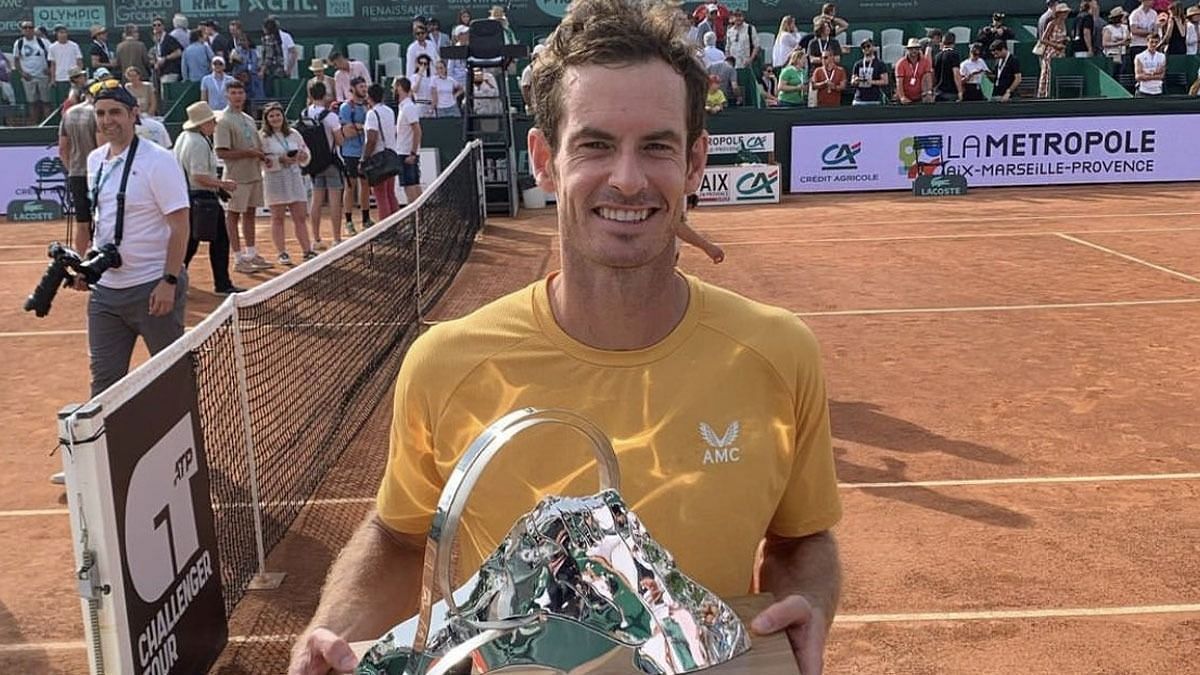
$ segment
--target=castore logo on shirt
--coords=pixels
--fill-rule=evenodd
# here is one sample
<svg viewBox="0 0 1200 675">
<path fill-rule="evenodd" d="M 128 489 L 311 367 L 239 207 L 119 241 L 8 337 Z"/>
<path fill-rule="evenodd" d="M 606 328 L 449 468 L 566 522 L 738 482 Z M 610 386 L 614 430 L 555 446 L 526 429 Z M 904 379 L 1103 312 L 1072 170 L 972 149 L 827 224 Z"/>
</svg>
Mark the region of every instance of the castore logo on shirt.
<svg viewBox="0 0 1200 675">
<path fill-rule="evenodd" d="M 734 445 L 740 434 L 740 424 L 737 420 L 729 424 L 722 436 L 717 436 L 716 432 L 706 423 L 702 422 L 699 426 L 699 434 L 708 447 L 704 450 L 703 465 L 740 462 L 740 448 Z"/>
</svg>

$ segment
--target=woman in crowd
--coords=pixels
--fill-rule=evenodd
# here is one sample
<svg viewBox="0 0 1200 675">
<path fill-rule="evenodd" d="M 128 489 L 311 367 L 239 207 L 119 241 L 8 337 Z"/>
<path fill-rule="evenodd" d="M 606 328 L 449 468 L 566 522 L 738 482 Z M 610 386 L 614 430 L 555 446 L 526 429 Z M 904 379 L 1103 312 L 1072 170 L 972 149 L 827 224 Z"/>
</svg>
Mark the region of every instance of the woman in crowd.
<svg viewBox="0 0 1200 675">
<path fill-rule="evenodd" d="M 431 59 L 426 53 L 418 56 L 416 69 L 411 78 L 413 100 L 422 118 L 429 118 L 437 116 L 433 104 L 433 77 L 431 73 Z"/>
<path fill-rule="evenodd" d="M 141 113 L 152 117 L 157 116 L 157 96 L 155 92 L 155 88 L 143 80 L 140 69 L 135 66 L 129 66 L 124 73 L 126 80 L 125 88 L 133 94 L 138 103 Z"/>
<path fill-rule="evenodd" d="M 1168 55 L 1185 55 L 1187 51 L 1187 37 L 1189 23 L 1186 18 L 1182 2 L 1175 0 L 1170 6 L 1166 16 L 1165 24 L 1162 29 L 1162 43 L 1164 47 L 1164 52 Z M 1160 22 L 1163 22 L 1163 15 L 1159 15 Z"/>
<path fill-rule="evenodd" d="M 435 67 L 435 73 L 431 83 L 431 103 L 437 117 L 461 117 L 461 112 L 458 106 L 458 96 L 462 93 L 462 89 L 454 79 L 448 76 L 447 63 L 443 60 L 438 62 Z"/>
<path fill-rule="evenodd" d="M 293 262 L 286 250 L 285 237 L 285 216 L 290 212 L 295 234 L 303 252 L 303 258 L 307 260 L 317 256 L 310 244 L 307 220 L 306 189 L 301 168 L 309 162 L 309 152 L 299 132 L 290 128 L 285 118 L 282 106 L 275 101 L 264 106 L 261 130 L 262 149 L 268 160 L 263 164 L 263 188 L 264 200 L 271 212 L 272 238 L 278 253 L 278 262 L 289 267 Z"/>
<path fill-rule="evenodd" d="M 796 25 L 794 15 L 785 15 L 781 20 L 778 33 L 774 41 L 771 63 L 776 69 L 786 67 L 789 55 L 797 48 L 801 37 Z"/>
<path fill-rule="evenodd" d="M 760 96 L 768 106 L 774 107 L 779 105 L 778 97 L 778 79 L 775 72 L 774 66 L 767 63 L 758 79 L 759 90 Z"/>
<path fill-rule="evenodd" d="M 262 81 L 262 87 L 266 97 L 272 97 L 274 93 L 274 80 L 287 77 L 285 56 L 282 45 L 282 38 L 278 24 L 276 20 L 268 18 L 263 24 L 262 45 L 262 56 L 258 71 Z"/>
<path fill-rule="evenodd" d="M 973 43 L 970 47 L 970 54 L 969 59 L 962 62 L 959 68 L 963 83 L 963 101 L 986 101 L 981 85 L 983 79 L 989 70 L 987 63 L 983 58 L 983 46 L 979 43 Z"/>
<path fill-rule="evenodd" d="M 804 50 L 796 49 L 791 53 L 788 65 L 780 72 L 777 97 L 781 105 L 798 107 L 805 104 L 807 88 L 807 72 L 805 68 L 807 56 Z"/>
<path fill-rule="evenodd" d="M 471 20 L 471 15 L 469 10 L 465 8 L 459 11 L 457 24 L 469 28 Z"/>
<path fill-rule="evenodd" d="M 1054 9 L 1054 17 L 1047 25 L 1045 30 L 1038 41 L 1038 45 L 1041 49 L 1040 60 L 1041 65 L 1037 91 L 1037 98 L 1048 98 L 1050 94 L 1051 66 L 1053 59 L 1064 57 L 1068 42 L 1068 34 L 1066 26 L 1066 22 L 1071 10 L 1067 4 L 1059 2 Z"/>
<path fill-rule="evenodd" d="M 831 50 L 835 54 L 842 54 L 842 49 L 838 40 L 832 36 L 832 25 L 828 22 L 823 22 L 815 27 L 813 38 L 808 44 L 808 55 L 809 71 L 821 67 L 823 63 L 823 55 L 826 50 Z"/>
<path fill-rule="evenodd" d="M 1103 53 L 1113 62 L 1112 69 L 1112 76 L 1119 79 L 1126 70 L 1125 62 L 1128 49 L 1132 37 L 1130 29 L 1126 22 L 1126 11 L 1119 6 L 1110 10 L 1108 23 L 1104 28 L 1102 34 L 1102 45 Z"/>
</svg>

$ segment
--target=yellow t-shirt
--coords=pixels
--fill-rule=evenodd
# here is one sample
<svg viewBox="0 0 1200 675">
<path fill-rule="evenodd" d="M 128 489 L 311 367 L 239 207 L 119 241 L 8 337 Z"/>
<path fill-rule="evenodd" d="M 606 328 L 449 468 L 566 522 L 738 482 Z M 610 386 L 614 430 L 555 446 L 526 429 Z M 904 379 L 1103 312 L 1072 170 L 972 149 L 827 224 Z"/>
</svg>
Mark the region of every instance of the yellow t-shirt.
<svg viewBox="0 0 1200 675">
<path fill-rule="evenodd" d="M 818 344 L 809 329 L 790 312 L 756 303 L 688 276 L 690 299 L 683 321 L 665 338 L 649 348 L 627 351 L 595 350 L 572 339 L 555 323 L 545 279 L 488 305 L 462 319 L 438 325 L 415 342 L 401 367 L 396 387 L 389 462 L 376 500 L 381 519 L 398 532 L 427 533 L 443 486 L 468 445 L 488 424 L 519 407 L 566 408 L 593 420 L 612 440 L 619 457 L 623 497 L 659 543 L 674 555 L 682 570 L 719 595 L 740 596 L 750 590 L 757 546 L 766 531 L 792 538 L 830 529 L 841 517 Z M 474 572 L 520 516 L 547 494 L 578 495 L 596 493 L 598 480 L 593 457 L 581 434 L 550 424 L 524 432 L 500 452 L 470 496 L 459 532 L 458 583 Z"/>
</svg>

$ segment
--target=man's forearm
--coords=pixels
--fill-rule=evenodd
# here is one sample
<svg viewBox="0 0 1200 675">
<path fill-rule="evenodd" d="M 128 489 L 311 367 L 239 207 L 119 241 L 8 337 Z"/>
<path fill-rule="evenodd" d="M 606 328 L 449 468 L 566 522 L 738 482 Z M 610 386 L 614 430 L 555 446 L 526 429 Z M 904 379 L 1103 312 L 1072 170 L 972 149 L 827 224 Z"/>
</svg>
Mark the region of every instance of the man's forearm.
<svg viewBox="0 0 1200 675">
<path fill-rule="evenodd" d="M 359 527 L 333 564 L 326 579 L 319 605 L 310 624 L 311 627 L 325 627 L 348 641 L 354 641 L 377 638 L 385 631 L 417 612 L 422 579 L 424 537 L 398 534 L 389 530 L 373 512 Z"/>
<path fill-rule="evenodd" d="M 75 251 L 82 253 L 88 250 L 91 244 L 91 232 L 89 223 L 77 222 L 74 229 L 74 241 L 71 243 Z"/>
<path fill-rule="evenodd" d="M 188 242 L 190 235 L 190 208 L 183 208 L 166 215 L 166 219 L 170 230 L 165 273 L 177 275 L 182 271 Z"/>
<path fill-rule="evenodd" d="M 802 595 L 813 605 L 821 610 L 825 621 L 831 623 L 836 612 L 841 589 L 841 571 L 836 542 L 831 532 L 827 531 L 797 539 L 778 538 L 768 535 L 765 546 L 763 563 L 760 572 L 760 588 L 775 595 L 778 600 L 790 595 Z"/>
</svg>

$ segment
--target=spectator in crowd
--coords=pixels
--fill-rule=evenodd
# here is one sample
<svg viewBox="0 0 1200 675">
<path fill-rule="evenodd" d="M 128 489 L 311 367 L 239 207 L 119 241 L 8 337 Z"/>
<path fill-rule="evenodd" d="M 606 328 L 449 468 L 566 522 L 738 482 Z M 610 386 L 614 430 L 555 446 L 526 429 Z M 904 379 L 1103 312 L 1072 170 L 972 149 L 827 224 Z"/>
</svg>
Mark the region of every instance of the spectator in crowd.
<svg viewBox="0 0 1200 675">
<path fill-rule="evenodd" d="M 135 105 L 136 120 L 134 129 L 136 134 L 141 138 L 154 143 L 165 149 L 171 149 L 173 144 L 172 139 L 164 124 L 157 119 L 144 114 Z"/>
<path fill-rule="evenodd" d="M 182 76 L 184 81 L 201 82 L 205 76 L 211 72 L 211 64 L 213 57 L 211 49 L 203 39 L 201 28 L 196 28 L 189 33 L 189 45 L 184 49 L 182 61 Z"/>
<path fill-rule="evenodd" d="M 505 44 L 517 44 L 517 39 L 506 16 L 504 7 L 497 5 L 490 6 L 489 15 L 490 19 L 497 21 L 501 24 L 503 32 Z"/>
<path fill-rule="evenodd" d="M 411 79 L 416 74 L 420 56 L 425 55 L 427 66 L 440 60 L 440 52 L 437 44 L 430 39 L 425 24 L 414 24 L 413 31 L 414 40 L 409 45 L 406 52 L 406 75 Z M 432 71 L 431 67 L 427 67 L 426 76 Z"/>
<path fill-rule="evenodd" d="M 781 69 L 787 66 L 789 55 L 799 46 L 800 34 L 797 28 L 795 18 L 791 15 L 785 15 L 781 20 L 772 50 L 773 50 L 771 63 L 776 68 Z"/>
<path fill-rule="evenodd" d="M 1135 79 L 1137 83 L 1135 95 L 1145 97 L 1161 96 L 1163 92 L 1163 82 L 1165 78 L 1167 63 L 1166 53 L 1159 51 L 1160 39 L 1157 34 L 1151 34 L 1147 39 L 1146 50 L 1134 57 Z"/>
<path fill-rule="evenodd" d="M 310 205 L 314 250 L 326 250 L 321 235 L 321 224 L 325 202 L 329 202 L 329 220 L 334 247 L 341 242 L 342 236 L 339 215 L 342 211 L 342 193 L 345 186 L 344 168 L 338 157 L 339 150 L 344 140 L 337 110 L 332 108 L 332 101 L 326 83 L 314 82 L 308 86 L 309 105 L 303 113 L 304 117 L 321 126 L 334 160 L 329 166 L 312 177 L 312 191 Z"/>
<path fill-rule="evenodd" d="M 1092 12 L 1093 0 L 1081 0 L 1078 12 L 1073 23 L 1070 34 L 1072 38 L 1072 50 L 1076 58 L 1088 58 L 1096 54 L 1095 45 L 1093 41 L 1095 31 L 1095 18 Z"/>
<path fill-rule="evenodd" d="M 113 72 L 125 73 L 131 68 L 137 69 L 142 79 L 149 79 L 151 61 L 146 45 L 141 39 L 137 25 L 131 23 L 125 26 L 122 39 L 115 49 L 114 66 Z"/>
<path fill-rule="evenodd" d="M 235 46 L 233 58 L 236 64 L 233 69 L 233 77 L 243 84 L 247 94 L 254 101 L 265 97 L 261 76 L 260 58 L 254 44 L 246 33 L 242 32 L 235 37 Z"/>
<path fill-rule="evenodd" d="M 860 46 L 863 56 L 853 67 L 853 72 L 850 83 L 854 90 L 852 105 L 858 106 L 865 105 L 880 105 L 883 101 L 883 90 L 889 85 L 889 70 L 888 66 L 876 58 L 874 41 L 869 38 L 862 41 Z"/>
<path fill-rule="evenodd" d="M 78 45 L 69 39 L 69 34 L 66 26 L 60 24 L 54 28 L 56 40 L 49 48 L 49 57 L 52 67 L 55 82 L 70 82 L 70 74 L 73 68 L 83 70 L 84 66 L 82 53 Z"/>
<path fill-rule="evenodd" d="M 796 49 L 791 53 L 788 64 L 780 73 L 779 78 L 777 99 L 782 106 L 797 107 L 805 105 L 805 93 L 807 89 L 807 57 L 806 52 L 800 49 Z"/>
<path fill-rule="evenodd" d="M 317 254 L 311 247 L 307 219 L 307 194 L 301 167 L 307 165 L 310 159 L 309 152 L 299 132 L 291 128 L 285 117 L 282 105 L 277 102 L 270 102 L 263 108 L 261 131 L 262 151 L 268 160 L 262 165 L 262 181 L 264 201 L 271 211 L 271 227 L 272 239 L 277 251 L 279 265 L 290 266 L 294 264 L 286 248 L 285 233 L 285 218 L 290 214 L 295 236 L 301 247 L 304 261 L 315 258 Z"/>
<path fill-rule="evenodd" d="M 1187 47 L 1188 31 L 1190 24 L 1186 17 L 1182 2 L 1174 0 L 1171 4 L 1167 13 L 1159 15 L 1159 19 L 1162 24 L 1160 35 L 1160 46 L 1164 46 L 1163 52 L 1170 56 L 1187 55 Z"/>
<path fill-rule="evenodd" d="M 988 66 L 983 57 L 984 53 L 982 45 L 974 42 L 970 47 L 968 59 L 962 62 L 959 68 L 960 79 L 962 86 L 962 101 L 972 101 L 977 102 L 986 100 L 981 87 L 983 79 L 989 72 Z"/>
<path fill-rule="evenodd" d="M 711 26 L 716 39 L 715 46 L 724 52 L 727 26 L 731 15 L 728 7 L 720 2 L 710 2 L 699 5 L 693 12 L 693 18 L 702 21 L 707 21 Z"/>
<path fill-rule="evenodd" d="M 1119 6 L 1112 9 L 1109 15 L 1109 22 L 1104 28 L 1102 35 L 1102 42 L 1103 52 L 1112 62 L 1112 77 L 1119 79 L 1126 70 L 1127 51 L 1131 42 L 1131 33 L 1128 25 L 1124 22 L 1126 14 L 1125 10 Z"/>
<path fill-rule="evenodd" d="M 340 52 L 334 51 L 329 54 L 329 60 L 335 69 L 333 78 L 334 82 L 333 92 L 336 101 L 349 101 L 352 97 L 352 84 L 355 79 L 361 79 L 369 86 L 372 82 L 366 65 L 356 60 L 348 58 Z"/>
<path fill-rule="evenodd" d="M 274 22 L 275 28 L 278 34 L 279 42 L 283 57 L 284 78 L 295 78 L 298 74 L 297 68 L 299 57 L 299 50 L 292 34 L 284 29 L 278 22 L 278 18 L 274 15 L 268 15 L 267 21 Z M 266 22 L 264 22 L 264 32 L 266 29 Z"/>
<path fill-rule="evenodd" d="M 431 59 L 427 54 L 422 53 L 418 57 L 410 79 L 413 89 L 413 97 L 420 113 L 423 118 L 432 118 L 437 116 L 433 106 Z"/>
<path fill-rule="evenodd" d="M 210 19 L 206 23 L 208 31 L 208 42 L 214 54 L 223 58 L 228 63 L 230 60 L 235 47 L 235 43 L 233 37 L 229 35 L 220 33 L 220 25 L 215 21 Z"/>
<path fill-rule="evenodd" d="M 1040 60 L 1040 72 L 1037 93 L 1037 98 L 1048 98 L 1050 94 L 1050 86 L 1052 71 L 1052 61 L 1065 55 L 1068 44 L 1068 34 L 1066 22 L 1071 10 L 1067 3 L 1059 2 L 1054 7 L 1054 18 L 1048 23 L 1037 43 L 1041 47 Z"/>
<path fill-rule="evenodd" d="M 708 89 L 705 101 L 705 109 L 708 114 L 712 115 L 724 110 L 727 104 L 727 98 L 721 87 L 720 78 L 716 75 L 710 75 Z"/>
<path fill-rule="evenodd" d="M 758 34 L 754 26 L 746 22 L 743 10 L 736 9 L 731 12 L 731 22 L 726 31 L 726 46 L 725 51 L 728 56 L 735 57 L 735 68 L 748 68 L 755 63 L 760 51 Z"/>
<path fill-rule="evenodd" d="M 992 46 L 992 56 L 996 60 L 995 81 L 993 89 L 993 99 L 1002 102 L 1007 102 L 1017 95 L 1018 89 L 1022 80 L 1022 76 L 1018 59 L 1010 53 L 1007 42 L 1002 41 L 995 41 Z"/>
<path fill-rule="evenodd" d="M 1200 51 L 1200 5 L 1189 7 L 1186 11 L 1187 26 L 1186 41 L 1186 55 L 1197 55 Z"/>
<path fill-rule="evenodd" d="M 68 74 L 68 81 L 70 85 L 69 91 L 61 107 L 62 112 L 65 112 L 81 100 L 87 85 L 87 72 L 83 69 L 77 66 L 73 66 Z"/>
<path fill-rule="evenodd" d="M 810 80 L 811 91 L 809 96 L 816 96 L 816 107 L 836 107 L 841 105 L 842 94 L 846 88 L 847 78 L 847 73 L 837 62 L 839 54 L 832 49 L 827 49 L 822 56 L 822 64 L 813 70 Z"/>
<path fill-rule="evenodd" d="M 152 57 L 154 70 L 159 82 L 163 84 L 178 82 L 182 75 L 182 62 L 183 46 L 170 34 L 165 31 L 164 23 L 161 18 L 155 18 L 152 23 L 152 32 L 153 40 Z"/>
<path fill-rule="evenodd" d="M 50 43 L 36 33 L 33 22 L 27 20 L 21 22 L 22 35 L 13 43 L 14 71 L 19 74 L 25 95 L 25 99 L 31 109 L 34 120 L 40 121 L 47 116 L 50 100 L 50 85 L 52 74 Z"/>
<path fill-rule="evenodd" d="M 906 45 L 906 54 L 895 64 L 895 71 L 897 83 L 897 96 L 901 104 L 911 104 L 919 102 L 933 102 L 933 95 L 932 62 L 924 56 L 921 41 L 916 38 L 910 38 Z"/>
<path fill-rule="evenodd" d="M 85 87 L 81 101 L 62 114 L 58 129 L 58 155 L 67 174 L 67 187 L 75 225 L 89 227 L 92 220 L 92 207 L 88 181 L 88 158 L 91 152 L 106 142 L 97 126 L 91 89 Z"/>
<path fill-rule="evenodd" d="M 1147 38 L 1158 31 L 1158 13 L 1153 7 L 1153 0 L 1140 0 L 1140 5 L 1129 14 L 1128 21 L 1131 34 L 1131 40 L 1128 52 L 1130 59 L 1135 59 L 1147 47 Z"/>
<path fill-rule="evenodd" d="M 831 23 L 825 22 L 816 27 L 813 35 L 807 46 L 810 70 L 820 67 L 823 63 L 824 52 L 828 50 L 840 55 L 842 52 L 842 48 L 837 38 L 832 35 Z"/>
<path fill-rule="evenodd" d="M 15 92 L 11 83 L 13 70 L 7 55 L 2 51 L 0 51 L 0 103 L 7 105 L 11 105 L 15 103 Z"/>
<path fill-rule="evenodd" d="M 473 86 L 472 97 L 474 101 L 474 110 L 477 115 L 503 115 L 503 105 L 500 99 L 499 89 L 495 78 L 481 68 L 474 68 L 473 73 Z M 415 83 L 413 89 L 414 96 L 417 90 Z M 418 108 L 421 106 L 417 98 Z"/>
<path fill-rule="evenodd" d="M 428 32 L 428 38 L 434 45 L 438 51 L 440 61 L 440 48 L 450 46 L 451 42 L 450 36 L 440 30 L 440 21 L 435 17 L 430 17 L 426 24 Z"/>
<path fill-rule="evenodd" d="M 939 102 L 960 101 L 964 98 L 963 85 L 960 69 L 961 59 L 956 49 L 956 36 L 952 33 L 947 33 L 942 38 L 939 50 L 933 59 L 933 71 L 935 100 Z"/>
<path fill-rule="evenodd" d="M 701 14 L 695 14 L 692 18 L 693 26 L 688 35 L 690 41 L 696 44 L 699 48 L 703 48 L 703 36 L 711 31 L 715 34 L 712 22 L 709 20 L 707 12 Z"/>
<path fill-rule="evenodd" d="M 469 77 L 469 70 L 466 59 L 452 59 L 448 61 L 448 70 L 450 75 L 459 85 L 461 89 L 465 91 Z M 469 46 L 469 27 L 458 25 L 453 30 L 454 42 L 455 46 Z"/>
<path fill-rule="evenodd" d="M 778 96 L 778 78 L 775 72 L 773 64 L 765 64 L 763 70 L 758 79 L 759 94 L 767 106 L 771 107 L 775 107 L 779 105 Z"/>
<path fill-rule="evenodd" d="M 94 71 L 99 68 L 113 70 L 115 66 L 113 53 L 110 49 L 107 42 L 107 28 L 101 25 L 93 25 L 90 30 L 91 42 L 89 49 L 90 70 Z M 122 72 L 119 68 L 114 72 Z"/>
<path fill-rule="evenodd" d="M 993 43 L 998 40 L 1008 41 L 1017 39 L 1012 27 L 1005 25 L 1006 15 L 1002 12 L 997 12 L 993 14 L 991 24 L 981 29 L 978 33 L 977 42 L 980 43 L 985 54 L 991 53 L 991 48 Z"/>
<path fill-rule="evenodd" d="M 264 21 L 261 41 L 262 53 L 259 69 L 259 74 L 262 80 L 265 96 L 269 98 L 275 95 L 274 84 L 275 80 L 288 77 L 287 57 L 279 25 L 275 19 L 269 18 Z"/>
<path fill-rule="evenodd" d="M 532 93 L 530 87 L 533 68 L 539 54 L 545 51 L 546 47 L 543 43 L 534 46 L 531 52 L 529 64 L 522 71 L 519 80 L 520 90 L 528 111 L 532 114 Z"/>
<path fill-rule="evenodd" d="M 396 151 L 405 161 L 399 178 L 409 204 L 415 201 L 421 193 L 419 156 L 419 150 L 422 138 L 422 132 L 419 113 L 411 97 L 412 87 L 408 78 L 397 78 L 395 89 L 398 103 L 396 139 Z"/>
<path fill-rule="evenodd" d="M 235 19 L 229 21 L 228 26 L 229 35 L 235 48 L 236 48 L 240 38 L 245 34 L 241 20 Z"/>
<path fill-rule="evenodd" d="M 459 11 L 455 28 L 456 29 L 461 26 L 469 29 L 470 24 L 472 20 L 470 9 L 464 8 Z"/>
<path fill-rule="evenodd" d="M 702 38 L 704 46 L 702 52 L 702 61 L 706 67 L 725 61 L 725 55 L 723 51 L 716 46 L 717 38 L 715 32 L 709 32 L 704 34 Z"/>
<path fill-rule="evenodd" d="M 1037 24 L 1037 37 L 1040 39 L 1043 35 L 1047 26 L 1054 17 L 1055 13 L 1055 8 L 1059 0 L 1046 0 L 1046 8 L 1039 18 Z"/>
<path fill-rule="evenodd" d="M 369 185 L 361 173 L 359 166 L 363 155 L 364 129 L 367 113 L 367 95 L 368 81 L 362 77 L 351 78 L 349 95 L 342 103 L 339 109 L 339 120 L 342 126 L 343 142 L 341 148 L 341 154 L 345 168 L 346 184 L 343 201 L 345 228 L 349 235 L 356 234 L 352 218 L 352 209 L 357 200 L 361 213 L 361 225 L 364 229 L 372 225 L 369 209 Z"/>
<path fill-rule="evenodd" d="M 227 101 L 225 93 L 227 83 L 233 77 L 226 74 L 226 66 L 224 58 L 218 55 L 213 55 L 211 65 L 211 72 L 202 79 L 200 88 L 201 100 L 208 102 L 211 108 L 218 111 L 224 110 L 227 105 Z"/>
<path fill-rule="evenodd" d="M 384 88 L 378 84 L 373 84 L 368 89 L 369 109 L 364 127 L 366 134 L 363 153 L 364 160 L 389 150 L 397 152 L 396 120 L 394 111 L 384 103 Z M 395 176 L 390 176 L 371 186 L 380 219 L 385 219 L 400 209 L 395 188 Z"/>
<path fill-rule="evenodd" d="M 239 187 L 227 204 L 227 227 L 232 249 L 236 252 L 235 271 L 245 274 L 254 273 L 273 266 L 258 254 L 256 247 L 256 210 L 264 204 L 261 166 L 268 160 L 262 149 L 262 141 L 252 117 L 245 113 L 247 94 L 244 84 L 236 79 L 226 84 L 227 107 L 218 120 L 214 135 L 214 145 L 217 156 L 225 163 L 224 177 L 237 182 Z M 239 236 L 239 222 L 242 228 Z"/>
<path fill-rule="evenodd" d="M 453 117 L 460 117 L 461 113 L 458 103 L 458 97 L 464 92 L 454 79 L 449 77 L 447 63 L 443 61 L 438 61 L 435 66 L 435 72 L 431 80 L 431 103 L 437 118 Z"/>
<path fill-rule="evenodd" d="M 87 161 L 88 185 L 93 186 L 95 218 L 90 227 L 76 224 L 75 245 L 80 252 L 116 243 L 122 254 L 122 265 L 108 269 L 93 287 L 88 300 L 88 348 L 91 365 L 91 395 L 96 396 L 127 374 L 130 357 L 139 334 L 153 356 L 183 334 L 188 277 L 183 263 L 189 236 L 189 203 L 186 179 L 172 154 L 152 143 L 138 142 L 132 156 L 129 151 L 136 138 L 134 132 L 136 100 L 122 86 L 100 88 L 94 99 L 96 123 L 107 142 L 89 154 Z M 118 193 L 124 181 L 124 167 L 129 167 L 122 218 L 122 232 L 117 236 Z M 82 280 L 74 288 L 85 291 Z"/>
<path fill-rule="evenodd" d="M 727 56 L 725 61 L 707 66 L 708 74 L 717 77 L 722 90 L 725 95 L 725 107 L 732 105 L 739 105 L 742 98 L 733 56 Z"/>
<path fill-rule="evenodd" d="M 125 69 L 126 87 L 138 102 L 139 109 L 146 114 L 152 116 L 157 116 L 157 95 L 153 86 L 143 80 L 141 71 L 133 65 Z"/>
<path fill-rule="evenodd" d="M 181 45 L 186 45 L 190 40 L 190 35 L 189 22 L 186 16 L 177 13 L 173 16 L 172 23 L 173 27 L 169 34 Z"/>
<path fill-rule="evenodd" d="M 311 75 L 305 84 L 305 88 L 306 92 L 311 93 L 312 85 L 320 83 L 323 91 L 332 98 L 335 87 L 334 79 L 326 73 L 327 68 L 327 64 L 325 60 L 320 58 L 313 58 L 310 62 L 308 69 Z M 310 95 L 307 103 L 311 106 L 314 102 Z"/>
<path fill-rule="evenodd" d="M 815 33 L 818 26 L 824 24 L 830 26 L 830 35 L 835 38 L 847 32 L 849 25 L 845 19 L 837 16 L 837 8 L 836 3 L 829 2 L 823 5 L 820 13 L 813 17 L 812 25 Z"/>
<path fill-rule="evenodd" d="M 229 262 L 230 244 L 224 212 L 220 205 L 220 193 L 234 194 L 240 187 L 236 181 L 219 178 L 217 157 L 212 146 L 212 140 L 217 124 L 216 115 L 208 103 L 201 101 L 187 107 L 187 117 L 174 149 L 175 158 L 182 168 L 189 187 L 189 201 L 193 209 L 192 218 L 196 217 L 198 203 L 205 202 L 216 207 L 210 210 L 217 216 L 216 238 L 209 241 L 209 260 L 214 282 L 214 292 L 219 295 L 226 295 L 246 290 L 234 285 L 230 277 Z M 200 241 L 190 236 L 183 265 L 189 266 L 199 248 Z"/>
</svg>

